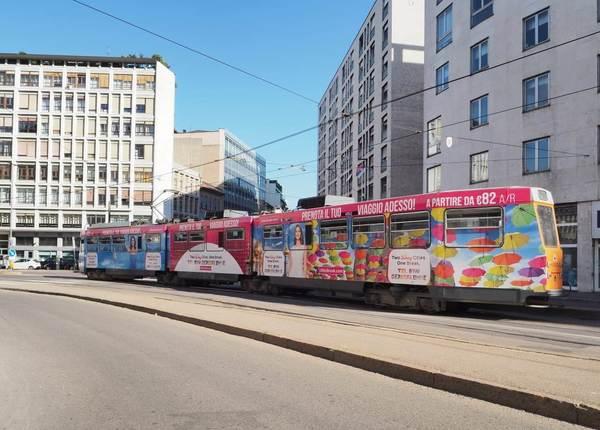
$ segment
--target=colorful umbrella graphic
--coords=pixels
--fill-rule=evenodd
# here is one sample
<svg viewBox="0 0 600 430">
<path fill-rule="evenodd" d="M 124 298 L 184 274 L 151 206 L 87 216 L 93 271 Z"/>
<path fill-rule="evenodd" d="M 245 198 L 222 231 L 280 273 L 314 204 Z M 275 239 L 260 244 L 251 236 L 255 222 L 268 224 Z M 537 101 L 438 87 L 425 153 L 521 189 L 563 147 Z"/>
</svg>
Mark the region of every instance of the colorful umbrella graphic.
<svg viewBox="0 0 600 430">
<path fill-rule="evenodd" d="M 519 275 L 526 277 L 533 278 L 537 277 L 543 274 L 544 270 L 540 268 L 534 267 L 527 267 L 519 270 Z"/>
<path fill-rule="evenodd" d="M 471 268 L 467 268 L 462 271 L 462 273 L 465 277 L 474 278 L 479 278 L 485 275 L 486 271 L 484 269 L 472 267 Z"/>
<path fill-rule="evenodd" d="M 535 219 L 535 213 L 532 204 L 523 204 L 515 207 L 512 212 L 512 224 L 518 227 L 523 227 L 528 225 L 532 223 Z"/>
<path fill-rule="evenodd" d="M 529 279 L 517 279 L 512 281 L 511 280 L 511 285 L 518 287 L 523 287 L 531 285 L 533 282 L 533 280 Z"/>
<path fill-rule="evenodd" d="M 503 266 L 507 266 L 518 263 L 522 258 L 521 256 L 515 253 L 503 253 L 493 257 L 492 261 L 496 264 Z"/>
<path fill-rule="evenodd" d="M 455 248 L 446 248 L 446 247 L 442 245 L 438 245 L 433 248 L 432 253 L 434 255 L 439 258 L 450 258 L 455 256 L 458 254 L 458 250 Z"/>
<path fill-rule="evenodd" d="M 398 248 L 407 248 L 410 242 L 410 236 L 408 235 L 397 235 L 393 240 L 393 247 Z"/>
<path fill-rule="evenodd" d="M 444 224 L 436 224 L 432 226 L 431 232 L 432 236 L 439 241 L 444 241 Z M 456 233 L 452 230 L 446 230 L 445 243 L 451 243 L 456 241 Z"/>
<path fill-rule="evenodd" d="M 490 288 L 497 288 L 503 285 L 505 281 L 501 281 L 497 280 L 498 281 L 490 280 L 485 280 L 484 282 L 484 286 Z"/>
<path fill-rule="evenodd" d="M 528 262 L 529 266 L 542 269 L 546 267 L 547 259 L 546 261 L 546 256 L 542 255 L 534 258 Z"/>
<path fill-rule="evenodd" d="M 461 277 L 459 280 L 460 285 L 467 287 L 472 287 L 477 285 L 480 279 L 481 278 L 474 278 L 462 276 Z"/>
<path fill-rule="evenodd" d="M 414 230 L 409 232 L 409 236 L 412 238 L 419 238 L 425 235 L 426 231 L 427 230 L 421 229 L 417 230 Z"/>
<path fill-rule="evenodd" d="M 490 247 L 493 247 L 497 245 L 496 241 L 485 238 L 476 238 L 478 239 L 473 239 L 468 242 L 467 245 L 470 251 L 478 253 L 487 253 L 491 251 Z"/>
<path fill-rule="evenodd" d="M 493 266 L 493 267 L 489 269 L 488 273 L 492 275 L 499 276 L 507 276 L 515 270 L 512 267 L 504 265 L 499 265 L 497 266 Z"/>
<path fill-rule="evenodd" d="M 504 236 L 504 244 L 501 249 L 508 250 L 512 250 L 525 246 L 529 241 L 529 237 L 527 234 L 519 233 L 509 233 Z"/>
<path fill-rule="evenodd" d="M 444 208 L 435 208 L 431 210 L 431 215 L 434 220 L 439 222 L 443 222 L 444 218 Z"/>
<path fill-rule="evenodd" d="M 453 277 L 454 273 L 454 269 L 451 263 L 445 260 L 442 260 L 433 270 L 435 275 L 439 278 L 449 278 Z"/>
<path fill-rule="evenodd" d="M 485 256 L 478 257 L 472 260 L 469 264 L 469 266 L 474 267 L 478 267 L 488 263 L 493 260 L 493 256 L 491 255 L 483 255 Z"/>
</svg>

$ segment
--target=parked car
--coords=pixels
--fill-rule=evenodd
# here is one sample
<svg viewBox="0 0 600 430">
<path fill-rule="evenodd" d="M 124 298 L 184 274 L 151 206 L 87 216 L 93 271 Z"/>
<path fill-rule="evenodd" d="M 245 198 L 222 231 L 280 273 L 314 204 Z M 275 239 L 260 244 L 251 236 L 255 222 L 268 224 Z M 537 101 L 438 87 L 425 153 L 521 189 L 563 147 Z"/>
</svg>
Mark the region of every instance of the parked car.
<svg viewBox="0 0 600 430">
<path fill-rule="evenodd" d="M 16 269 L 30 269 L 28 270 L 40 269 L 41 265 L 40 262 L 34 259 L 19 258 L 15 260 L 13 267 Z"/>
<path fill-rule="evenodd" d="M 66 256 L 59 259 L 58 264 L 58 269 L 71 270 L 76 267 L 74 258 L 71 256 Z M 57 264 L 56 257 L 49 257 L 41 262 L 41 269 L 50 270 L 57 270 Z"/>
</svg>

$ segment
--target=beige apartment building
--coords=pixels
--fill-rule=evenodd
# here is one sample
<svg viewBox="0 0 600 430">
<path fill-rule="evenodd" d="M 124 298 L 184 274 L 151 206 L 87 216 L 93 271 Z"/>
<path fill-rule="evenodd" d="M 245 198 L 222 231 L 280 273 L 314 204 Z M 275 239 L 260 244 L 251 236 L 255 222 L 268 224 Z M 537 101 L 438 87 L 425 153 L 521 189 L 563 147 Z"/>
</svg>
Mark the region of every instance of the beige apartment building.
<svg viewBox="0 0 600 430">
<path fill-rule="evenodd" d="M 583 291 L 600 291 L 600 185 L 599 154 L 600 96 L 598 91 L 600 63 L 600 35 L 587 37 L 560 47 L 555 46 L 600 30 L 599 2 L 595 0 L 566 1 L 562 0 L 431 0 L 425 12 L 425 87 L 438 86 L 424 95 L 424 126 L 428 130 L 423 143 L 423 191 L 518 185 L 542 187 L 551 191 L 555 199 L 557 219 L 564 255 L 565 286 Z M 497 68 L 493 66 L 524 56 L 528 57 Z M 467 77 L 456 82 L 451 81 L 462 76 Z"/>
</svg>

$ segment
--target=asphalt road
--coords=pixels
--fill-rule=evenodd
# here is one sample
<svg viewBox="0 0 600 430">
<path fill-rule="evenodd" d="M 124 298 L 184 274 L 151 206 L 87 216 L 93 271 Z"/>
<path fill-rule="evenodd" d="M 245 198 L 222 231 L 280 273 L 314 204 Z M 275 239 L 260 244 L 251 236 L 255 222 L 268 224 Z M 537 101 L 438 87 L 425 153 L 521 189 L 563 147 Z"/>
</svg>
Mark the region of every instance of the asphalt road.
<svg viewBox="0 0 600 430">
<path fill-rule="evenodd" d="M 457 429 L 538 428 L 544 430 L 575 427 L 567 424 L 484 402 L 426 388 L 322 360 L 272 346 L 149 315 L 104 305 L 64 298 L 0 291 L 0 429 L 196 429 L 250 429 L 265 428 L 366 429 L 436 428 Z"/>
</svg>

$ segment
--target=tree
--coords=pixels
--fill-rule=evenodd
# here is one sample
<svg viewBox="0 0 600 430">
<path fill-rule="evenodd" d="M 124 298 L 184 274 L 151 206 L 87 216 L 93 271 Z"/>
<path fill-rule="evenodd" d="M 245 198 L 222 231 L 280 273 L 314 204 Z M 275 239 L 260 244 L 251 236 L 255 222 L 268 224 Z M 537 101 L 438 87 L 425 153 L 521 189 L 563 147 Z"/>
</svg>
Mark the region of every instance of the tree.
<svg viewBox="0 0 600 430">
<path fill-rule="evenodd" d="M 170 66 L 161 54 L 154 53 L 150 58 L 151 58 L 156 61 L 160 62 L 166 67 L 170 69 L 171 68 Z M 121 57 L 126 58 L 146 58 L 145 54 L 140 53 L 139 55 L 133 54 L 129 54 Z"/>
</svg>

